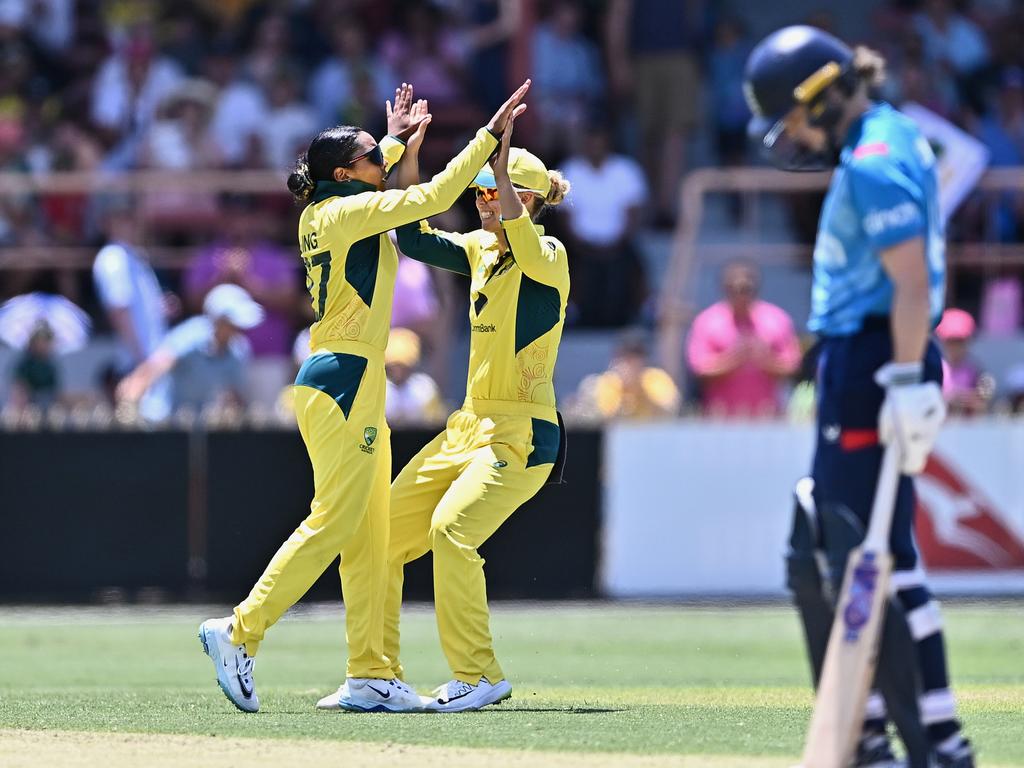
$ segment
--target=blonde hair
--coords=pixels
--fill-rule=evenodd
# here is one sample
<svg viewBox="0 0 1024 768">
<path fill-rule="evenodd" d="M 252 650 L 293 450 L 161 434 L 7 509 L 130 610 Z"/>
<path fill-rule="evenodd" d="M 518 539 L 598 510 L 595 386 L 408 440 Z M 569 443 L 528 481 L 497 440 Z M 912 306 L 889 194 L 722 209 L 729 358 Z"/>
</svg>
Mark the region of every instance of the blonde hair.
<svg viewBox="0 0 1024 768">
<path fill-rule="evenodd" d="M 880 87 L 886 79 L 886 62 L 881 53 L 865 46 L 856 46 L 854 49 L 852 66 L 859 80 L 867 85 L 870 90 Z"/>
<path fill-rule="evenodd" d="M 548 175 L 550 182 L 550 189 L 544 201 L 545 206 L 556 206 L 560 204 L 569 193 L 571 188 L 571 184 L 562 174 L 559 170 L 549 170 Z"/>
</svg>

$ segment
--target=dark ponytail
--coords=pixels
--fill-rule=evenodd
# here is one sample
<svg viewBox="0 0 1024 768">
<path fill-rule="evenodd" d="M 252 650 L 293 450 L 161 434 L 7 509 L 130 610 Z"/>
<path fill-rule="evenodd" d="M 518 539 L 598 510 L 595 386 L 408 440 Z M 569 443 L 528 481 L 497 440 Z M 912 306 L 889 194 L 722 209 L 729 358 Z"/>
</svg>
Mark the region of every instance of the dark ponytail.
<svg viewBox="0 0 1024 768">
<path fill-rule="evenodd" d="M 288 188 L 298 203 L 307 203 L 312 195 L 318 181 L 334 181 L 333 173 L 335 168 L 348 165 L 359 153 L 358 138 L 363 129 L 353 126 L 337 126 L 320 132 L 312 141 L 307 151 L 298 159 L 294 168 L 287 181 Z"/>
<path fill-rule="evenodd" d="M 313 192 L 315 185 L 310 176 L 310 171 L 306 153 L 305 153 L 297 159 L 293 170 L 288 177 L 287 184 L 289 190 L 297 202 L 302 203 L 308 202 Z"/>
</svg>

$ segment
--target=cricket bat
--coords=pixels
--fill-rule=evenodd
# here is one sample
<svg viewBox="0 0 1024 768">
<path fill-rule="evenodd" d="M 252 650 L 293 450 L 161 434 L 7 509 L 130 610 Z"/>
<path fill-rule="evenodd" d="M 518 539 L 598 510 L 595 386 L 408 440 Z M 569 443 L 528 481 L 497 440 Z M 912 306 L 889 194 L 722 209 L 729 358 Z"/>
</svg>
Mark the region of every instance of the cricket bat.
<svg viewBox="0 0 1024 768">
<path fill-rule="evenodd" d="M 884 452 L 867 534 L 862 544 L 850 553 L 827 649 L 802 761 L 802 768 L 847 768 L 862 729 L 867 698 L 874 675 L 892 568 L 889 539 L 900 473 L 899 449 L 891 444 Z"/>
</svg>

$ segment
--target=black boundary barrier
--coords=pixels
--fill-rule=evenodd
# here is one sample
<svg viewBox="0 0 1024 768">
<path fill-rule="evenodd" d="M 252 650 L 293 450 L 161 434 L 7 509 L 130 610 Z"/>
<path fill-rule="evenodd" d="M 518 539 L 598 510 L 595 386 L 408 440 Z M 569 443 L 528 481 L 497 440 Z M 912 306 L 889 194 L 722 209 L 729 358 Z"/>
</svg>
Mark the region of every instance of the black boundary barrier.
<svg viewBox="0 0 1024 768">
<path fill-rule="evenodd" d="M 100 600 L 241 600 L 276 549 L 306 515 L 311 494 L 311 469 L 297 431 L 249 428 L 236 430 L 98 431 L 0 431 L 0 601 L 89 602 Z M 486 562 L 489 596 L 498 599 L 566 599 L 594 597 L 601 509 L 600 430 L 570 430 L 566 485 L 548 486 L 510 518 L 481 550 Z M 403 429 L 392 432 L 394 474 L 437 432 L 432 429 Z M 429 600 L 433 594 L 429 554 L 406 568 L 405 596 L 411 600 Z M 340 595 L 336 561 L 309 591 L 309 599 L 335 599 Z"/>
</svg>

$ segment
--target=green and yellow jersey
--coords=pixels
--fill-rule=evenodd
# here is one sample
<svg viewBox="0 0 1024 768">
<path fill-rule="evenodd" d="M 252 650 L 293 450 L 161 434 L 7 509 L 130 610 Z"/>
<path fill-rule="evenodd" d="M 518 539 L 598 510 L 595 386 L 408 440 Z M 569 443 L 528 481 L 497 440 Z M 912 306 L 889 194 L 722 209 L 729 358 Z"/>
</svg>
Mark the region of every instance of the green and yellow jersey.
<svg viewBox="0 0 1024 768">
<path fill-rule="evenodd" d="M 430 228 L 426 221 L 397 228 L 399 247 L 410 258 L 471 277 L 470 310 L 471 338 L 466 405 L 471 410 L 518 413 L 556 422 L 553 375 L 563 328 L 570 283 L 566 250 L 560 241 L 548 236 L 526 215 L 502 223 L 509 248 L 502 254 L 497 236 L 482 229 L 465 234 L 443 232 Z"/>
<path fill-rule="evenodd" d="M 299 216 L 298 237 L 314 314 L 310 345 L 312 350 L 382 356 L 387 344 L 398 259 L 388 230 L 446 211 L 464 191 L 497 145 L 497 139 L 486 129 L 480 129 L 473 140 L 438 174 L 428 182 L 400 190 L 381 191 L 361 181 L 318 182 L 311 201 Z M 405 145 L 390 136 L 379 142 L 388 168 L 399 161 Z"/>
</svg>

